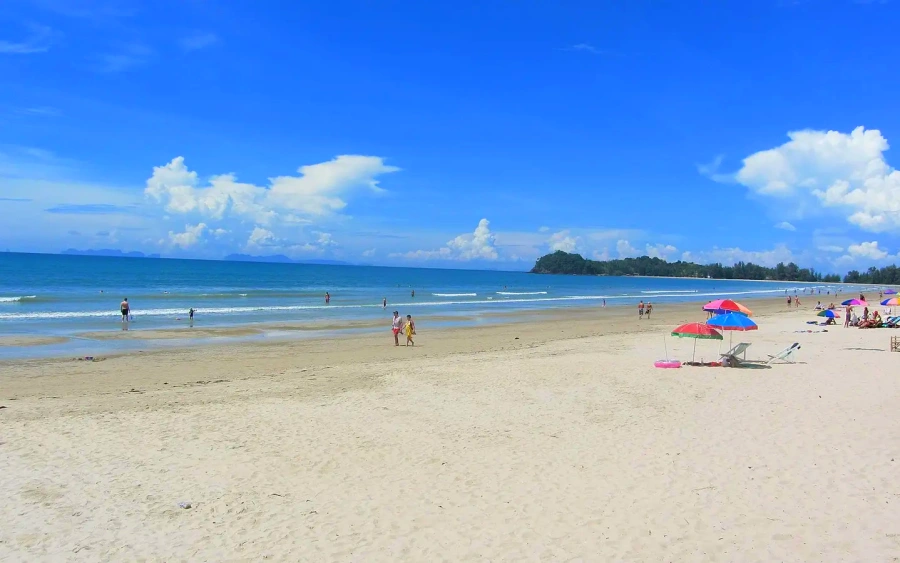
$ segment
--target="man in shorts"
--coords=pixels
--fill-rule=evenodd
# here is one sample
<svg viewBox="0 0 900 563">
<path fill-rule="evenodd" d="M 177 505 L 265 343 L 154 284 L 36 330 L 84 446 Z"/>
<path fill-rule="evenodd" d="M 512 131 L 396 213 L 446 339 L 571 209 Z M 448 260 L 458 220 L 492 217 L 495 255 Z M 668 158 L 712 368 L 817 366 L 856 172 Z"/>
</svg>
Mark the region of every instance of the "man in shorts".
<svg viewBox="0 0 900 563">
<path fill-rule="evenodd" d="M 403 320 L 400 316 L 398 311 L 394 311 L 393 314 L 392 327 L 392 331 L 395 343 L 395 346 L 399 346 L 399 335 L 403 326 Z"/>
<path fill-rule="evenodd" d="M 643 302 L 644 301 L 640 301 L 639 306 L 638 304 L 639 319 L 643 319 L 645 306 Z"/>
<path fill-rule="evenodd" d="M 130 308 L 127 297 L 123 299 L 120 305 L 120 310 L 122 317 L 122 323 L 128 322 L 129 318 Z"/>
</svg>

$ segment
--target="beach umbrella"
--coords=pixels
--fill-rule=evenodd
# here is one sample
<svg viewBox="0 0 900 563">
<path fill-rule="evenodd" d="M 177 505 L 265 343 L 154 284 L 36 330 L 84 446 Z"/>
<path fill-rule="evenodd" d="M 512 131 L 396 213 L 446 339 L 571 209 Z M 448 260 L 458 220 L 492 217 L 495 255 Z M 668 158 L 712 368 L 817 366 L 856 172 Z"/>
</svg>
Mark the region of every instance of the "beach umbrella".
<svg viewBox="0 0 900 563">
<path fill-rule="evenodd" d="M 886 306 L 900 306 L 900 298 L 896 297 L 892 297 L 894 298 L 889 298 L 882 301 L 881 300 L 881 305 Z"/>
<path fill-rule="evenodd" d="M 823 310 L 818 313 L 817 316 L 821 317 L 830 318 L 840 318 L 840 315 L 833 310 Z"/>
<path fill-rule="evenodd" d="M 683 338 L 692 338 L 694 341 L 692 356 L 692 363 L 694 362 L 696 347 L 696 342 L 698 339 L 717 340 L 723 340 L 723 335 L 713 328 L 706 324 L 700 323 L 690 323 L 679 326 L 671 332 L 672 336 Z"/>
<path fill-rule="evenodd" d="M 748 316 L 752 316 L 752 312 L 750 309 L 739 303 L 729 299 L 719 299 L 708 303 L 702 308 L 706 311 L 710 311 L 719 314 L 731 312 L 740 313 Z"/>
<path fill-rule="evenodd" d="M 730 312 L 717 315 L 707 320 L 706 324 L 716 329 L 733 332 L 736 331 L 750 331 L 758 329 L 758 325 L 747 316 L 740 313 Z M 729 346 L 731 346 L 732 336 L 730 333 Z"/>
<path fill-rule="evenodd" d="M 883 293 L 886 295 L 895 295 L 897 294 L 897 290 L 893 289 L 886 289 Z"/>
<path fill-rule="evenodd" d="M 867 302 L 859 300 L 860 299 L 849 299 L 841 303 L 841 305 L 846 306 L 862 306 L 866 307 L 868 306 Z"/>
</svg>

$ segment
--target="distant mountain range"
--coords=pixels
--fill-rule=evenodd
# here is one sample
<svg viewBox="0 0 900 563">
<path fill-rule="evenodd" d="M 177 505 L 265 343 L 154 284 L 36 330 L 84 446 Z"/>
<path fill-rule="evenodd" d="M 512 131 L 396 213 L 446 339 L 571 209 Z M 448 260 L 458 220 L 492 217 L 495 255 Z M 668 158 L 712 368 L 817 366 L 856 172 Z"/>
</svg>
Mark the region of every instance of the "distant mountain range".
<svg viewBox="0 0 900 563">
<path fill-rule="evenodd" d="M 136 251 L 126 252 L 116 249 L 93 249 L 81 250 L 70 248 L 61 252 L 61 254 L 68 255 L 95 256 L 120 257 L 143 258 L 160 258 L 160 254 L 146 254 Z"/>
<path fill-rule="evenodd" d="M 250 262 L 281 263 L 309 264 L 314 265 L 352 265 L 346 262 L 334 260 L 317 259 L 299 260 L 295 260 L 281 254 L 274 255 L 258 256 L 243 254 L 230 254 L 223 259 L 227 261 Z"/>
</svg>

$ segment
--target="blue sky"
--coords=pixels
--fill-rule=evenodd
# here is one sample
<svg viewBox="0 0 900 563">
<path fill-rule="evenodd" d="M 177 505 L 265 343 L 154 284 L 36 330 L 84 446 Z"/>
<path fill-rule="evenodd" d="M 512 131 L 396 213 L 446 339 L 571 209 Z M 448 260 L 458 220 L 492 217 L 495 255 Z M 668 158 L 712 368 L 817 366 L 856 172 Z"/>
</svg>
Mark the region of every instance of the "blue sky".
<svg viewBox="0 0 900 563">
<path fill-rule="evenodd" d="M 51 253 L 70 247 L 138 250 L 176 257 L 216 258 L 237 252 L 384 264 L 527 269 L 539 255 L 558 248 L 602 259 L 646 254 L 705 262 L 747 260 L 770 265 L 788 259 L 834 272 L 895 262 L 900 251 L 900 174 L 891 165 L 890 141 L 900 139 L 898 42 L 890 39 L 900 23 L 900 4 L 894 1 L 622 2 L 252 2 L 100 0 L 5 0 L 0 27 L 0 248 Z"/>
</svg>

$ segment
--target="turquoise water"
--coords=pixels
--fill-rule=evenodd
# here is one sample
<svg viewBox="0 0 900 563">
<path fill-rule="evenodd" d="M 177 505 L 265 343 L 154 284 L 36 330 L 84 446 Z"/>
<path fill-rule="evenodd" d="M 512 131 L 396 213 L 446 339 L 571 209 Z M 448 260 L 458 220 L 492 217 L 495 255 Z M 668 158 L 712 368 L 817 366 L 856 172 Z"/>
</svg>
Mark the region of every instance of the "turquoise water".
<svg viewBox="0 0 900 563">
<path fill-rule="evenodd" d="M 661 302 L 704 300 L 721 297 L 776 295 L 811 288 L 794 283 L 625 277 L 550 276 L 513 272 L 287 264 L 0 253 L 0 335 L 51 335 L 70 336 L 82 332 L 120 329 L 119 302 L 126 296 L 133 307 L 132 330 L 187 326 L 187 309 L 196 308 L 196 326 L 230 326 L 257 323 L 327 323 L 331 325 L 347 321 L 383 319 L 394 309 L 416 316 L 434 314 L 469 317 L 494 312 L 571 307 L 599 306 L 605 298 L 608 306 L 629 305 L 639 300 Z M 326 291 L 332 295 L 330 305 L 323 302 Z M 384 297 L 388 303 L 387 312 L 381 308 Z"/>
</svg>

